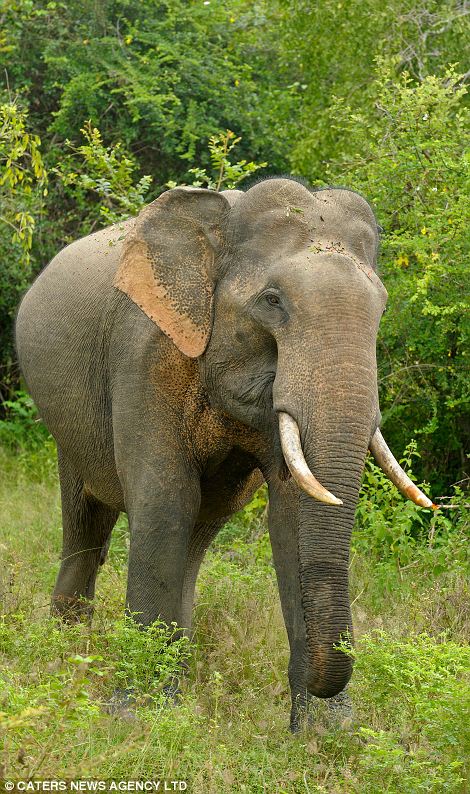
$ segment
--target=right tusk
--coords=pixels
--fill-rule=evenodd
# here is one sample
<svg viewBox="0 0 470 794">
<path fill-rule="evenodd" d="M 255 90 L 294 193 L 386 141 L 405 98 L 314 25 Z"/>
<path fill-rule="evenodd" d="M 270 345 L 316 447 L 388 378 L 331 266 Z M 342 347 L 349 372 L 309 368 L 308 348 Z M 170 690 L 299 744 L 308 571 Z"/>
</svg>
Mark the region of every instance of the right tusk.
<svg viewBox="0 0 470 794">
<path fill-rule="evenodd" d="M 341 505 L 344 503 L 321 485 L 321 483 L 314 477 L 307 464 L 302 449 L 299 429 L 295 420 L 288 414 L 284 412 L 279 412 L 279 427 L 282 451 L 287 465 L 294 479 L 302 490 L 317 500 L 332 505 Z"/>
<path fill-rule="evenodd" d="M 426 508 L 438 508 L 415 484 L 408 476 L 393 455 L 385 441 L 380 430 L 377 428 L 370 443 L 369 448 L 377 463 L 392 482 L 403 495 L 419 506 Z"/>
</svg>

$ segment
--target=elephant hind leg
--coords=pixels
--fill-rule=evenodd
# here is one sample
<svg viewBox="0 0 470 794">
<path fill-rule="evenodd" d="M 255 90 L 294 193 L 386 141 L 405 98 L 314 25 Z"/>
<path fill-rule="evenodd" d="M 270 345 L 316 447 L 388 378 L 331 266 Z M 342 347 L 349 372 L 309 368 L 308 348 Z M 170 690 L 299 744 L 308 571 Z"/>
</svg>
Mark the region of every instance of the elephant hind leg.
<svg viewBox="0 0 470 794">
<path fill-rule="evenodd" d="M 101 503 L 85 492 L 83 481 L 66 458 L 59 452 L 59 473 L 62 503 L 63 543 L 61 565 L 52 597 L 52 613 L 61 616 L 64 620 L 72 622 L 81 618 L 91 616 L 92 611 L 91 602 L 94 596 L 96 578 L 99 566 L 104 562 L 109 544 L 111 533 L 120 512 Z"/>
</svg>

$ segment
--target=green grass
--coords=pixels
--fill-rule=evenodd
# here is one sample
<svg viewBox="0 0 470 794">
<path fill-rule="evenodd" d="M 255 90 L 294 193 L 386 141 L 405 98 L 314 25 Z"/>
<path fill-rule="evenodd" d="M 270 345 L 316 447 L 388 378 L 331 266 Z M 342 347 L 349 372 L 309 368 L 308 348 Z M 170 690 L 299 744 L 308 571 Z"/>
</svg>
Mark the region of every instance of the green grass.
<svg viewBox="0 0 470 794">
<path fill-rule="evenodd" d="M 3 736 L 0 777 L 131 779 L 185 779 L 193 792 L 358 792 L 465 792 L 464 762 L 470 753 L 468 726 L 470 652 L 468 646 L 468 590 L 463 543 L 466 524 L 463 512 L 454 523 L 418 523 L 399 498 L 390 493 L 378 502 L 377 489 L 386 489 L 380 481 L 362 495 L 351 566 L 353 611 L 356 633 L 355 670 L 350 689 L 356 713 L 352 722 L 332 723 L 320 702 L 316 724 L 294 737 L 288 731 L 287 643 L 263 520 L 264 499 L 229 524 L 207 557 L 198 583 L 193 649 L 183 640 L 170 649 L 159 626 L 150 635 L 136 631 L 122 616 L 126 577 L 127 531 L 124 516 L 115 529 L 109 558 L 99 577 L 93 626 L 63 627 L 49 617 L 49 599 L 58 567 L 61 537 L 60 500 L 49 448 L 29 456 L 0 451 L 0 555 L 4 561 L 0 573 L 0 726 Z M 135 682 L 137 703 L 133 719 L 110 715 L 105 709 L 117 680 L 123 686 Z M 180 706 L 163 705 L 161 689 L 191 649 Z"/>
</svg>

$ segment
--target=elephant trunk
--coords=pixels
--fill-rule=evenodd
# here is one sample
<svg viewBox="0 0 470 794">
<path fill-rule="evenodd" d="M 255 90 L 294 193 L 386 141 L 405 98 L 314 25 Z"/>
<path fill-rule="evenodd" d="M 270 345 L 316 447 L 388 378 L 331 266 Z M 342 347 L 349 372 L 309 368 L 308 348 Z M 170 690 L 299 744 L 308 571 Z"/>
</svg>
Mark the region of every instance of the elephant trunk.
<svg viewBox="0 0 470 794">
<path fill-rule="evenodd" d="M 350 541 L 361 478 L 367 447 L 367 436 L 338 427 L 327 434 L 327 441 L 311 444 L 307 438 L 304 447 L 306 458 L 322 483 L 343 501 L 342 505 L 333 507 L 314 500 L 304 493 L 300 495 L 298 546 L 299 574 L 306 632 L 307 659 L 306 678 L 307 691 L 319 697 L 331 697 L 344 689 L 352 673 L 352 659 L 336 647 L 342 638 L 352 640 L 352 626 L 349 596 L 349 555 Z"/>
<path fill-rule="evenodd" d="M 346 375 L 337 369 L 329 378 L 323 376 L 319 387 L 312 389 L 308 400 L 300 405 L 294 396 L 288 395 L 279 378 L 279 389 L 276 393 L 278 413 L 287 412 L 298 425 L 305 464 L 322 490 L 323 500 L 299 486 L 298 558 L 300 590 L 306 642 L 303 672 L 306 690 L 317 697 L 332 697 L 344 689 L 352 673 L 352 658 L 336 647 L 342 638 L 353 640 L 348 581 L 350 542 L 363 468 L 377 407 L 375 385 L 372 372 L 371 384 L 346 382 Z M 324 493 L 335 496 L 328 503 Z M 311 383 L 320 381 L 312 376 Z"/>
<path fill-rule="evenodd" d="M 308 437 L 305 454 L 301 444 L 300 430 L 296 422 L 288 413 L 279 412 L 279 425 L 281 444 L 285 460 L 296 482 L 302 490 L 300 501 L 300 521 L 298 539 L 299 570 L 308 652 L 307 689 L 314 695 L 328 697 L 343 689 L 351 674 L 351 661 L 334 647 L 342 637 L 352 636 L 348 591 L 348 566 L 349 544 L 364 457 L 364 434 L 347 433 L 347 429 L 336 426 L 336 438 L 329 435 L 323 437 L 323 442 L 309 445 L 315 449 L 315 455 L 308 453 Z M 377 429 L 369 445 L 377 461 L 403 494 L 422 507 L 435 506 L 409 478 L 395 459 Z M 323 486 L 324 481 L 336 492 L 345 487 L 344 503 Z M 306 458 L 315 461 L 311 467 Z M 319 479 L 313 475 L 311 468 L 318 474 Z"/>
<path fill-rule="evenodd" d="M 306 446 L 306 456 L 322 482 L 343 500 L 343 505 L 333 507 L 316 501 L 302 492 L 300 497 L 298 544 L 299 575 L 306 634 L 306 688 L 312 694 L 319 697 L 331 697 L 343 690 L 349 680 L 352 670 L 352 659 L 336 647 L 342 638 L 352 640 L 352 626 L 349 595 L 349 556 L 350 540 L 366 448 L 364 444 L 359 449 L 339 441 L 335 444 L 329 443 L 325 448 L 312 455 Z"/>
</svg>

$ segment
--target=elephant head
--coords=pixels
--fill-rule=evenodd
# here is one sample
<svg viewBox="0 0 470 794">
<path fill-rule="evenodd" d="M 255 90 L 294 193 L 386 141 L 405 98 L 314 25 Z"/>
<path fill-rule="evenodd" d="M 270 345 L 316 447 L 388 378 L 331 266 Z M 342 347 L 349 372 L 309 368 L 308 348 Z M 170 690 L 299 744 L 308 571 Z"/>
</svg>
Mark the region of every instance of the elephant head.
<svg viewBox="0 0 470 794">
<path fill-rule="evenodd" d="M 212 406 L 264 436 L 269 454 L 260 463 L 271 490 L 290 473 L 297 486 L 297 570 L 305 627 L 305 682 L 308 692 L 321 697 L 333 696 L 344 688 L 350 675 L 350 660 L 334 648 L 337 642 L 351 627 L 348 582 L 349 543 L 364 463 L 368 447 L 399 489 L 423 507 L 433 504 L 416 488 L 396 462 L 380 434 L 375 338 L 388 295 L 376 272 L 378 237 L 376 221 L 368 203 L 357 193 L 344 189 L 324 189 L 312 192 L 294 180 L 278 178 L 262 181 L 246 192 L 226 195 L 205 190 L 181 188 L 170 190 L 142 211 L 127 242 L 116 282 L 171 339 L 184 355 L 198 359 L 201 376 Z"/>
</svg>

